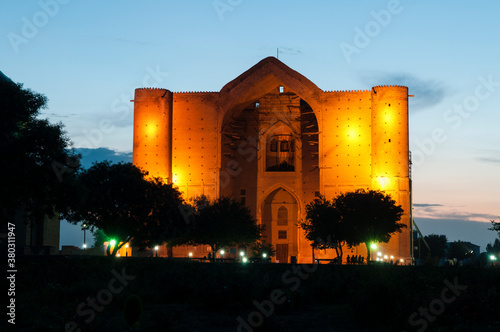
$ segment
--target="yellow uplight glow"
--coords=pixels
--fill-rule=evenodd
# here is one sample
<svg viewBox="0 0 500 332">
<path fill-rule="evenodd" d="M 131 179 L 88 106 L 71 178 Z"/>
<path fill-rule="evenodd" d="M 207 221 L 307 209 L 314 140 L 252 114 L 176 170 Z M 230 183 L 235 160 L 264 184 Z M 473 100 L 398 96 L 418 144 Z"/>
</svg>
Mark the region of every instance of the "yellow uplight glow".
<svg viewBox="0 0 500 332">
<path fill-rule="evenodd" d="M 146 134 L 148 137 L 156 135 L 158 127 L 157 126 L 155 123 L 149 123 L 146 128 Z"/>
<path fill-rule="evenodd" d="M 385 122 L 390 122 L 392 117 L 391 118 L 391 114 L 390 113 L 386 113 L 384 117 Z"/>
<path fill-rule="evenodd" d="M 356 138 L 358 135 L 357 131 L 353 129 L 349 129 L 347 133 L 348 137 L 351 139 Z"/>
<path fill-rule="evenodd" d="M 377 182 L 379 183 L 381 189 L 384 190 L 388 187 L 390 182 L 389 178 L 388 178 L 384 176 L 381 176 L 377 178 Z"/>
</svg>

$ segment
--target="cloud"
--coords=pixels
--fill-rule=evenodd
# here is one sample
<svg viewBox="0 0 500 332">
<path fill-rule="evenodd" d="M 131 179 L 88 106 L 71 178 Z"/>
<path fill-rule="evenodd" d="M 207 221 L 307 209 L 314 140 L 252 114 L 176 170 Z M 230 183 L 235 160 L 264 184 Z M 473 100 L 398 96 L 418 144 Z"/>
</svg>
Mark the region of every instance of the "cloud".
<svg viewBox="0 0 500 332">
<path fill-rule="evenodd" d="M 92 166 L 92 163 L 107 160 L 113 163 L 124 162 L 132 162 L 132 152 L 119 152 L 111 149 L 105 148 L 98 148 L 94 149 L 84 148 L 76 148 L 75 151 L 82 155 L 81 163 L 83 168 L 88 168 Z"/>
<path fill-rule="evenodd" d="M 481 157 L 476 159 L 482 162 L 484 162 L 498 164 L 500 165 L 500 158 L 491 158 L 485 157 Z"/>
<path fill-rule="evenodd" d="M 279 50 L 279 54 L 299 55 L 303 53 L 302 52 L 301 50 L 297 48 L 283 47 L 279 47 L 278 50 Z"/>
<path fill-rule="evenodd" d="M 414 209 L 413 214 L 415 218 L 442 219 L 448 219 L 470 221 L 486 223 L 489 223 L 490 220 L 497 218 L 497 216 L 490 214 L 472 212 L 460 210 L 456 209 L 456 207 L 449 207 L 439 204 L 413 204 Z"/>
<path fill-rule="evenodd" d="M 491 163 L 495 164 L 500 165 L 500 151 L 498 150 L 481 150 L 480 153 L 484 156 L 478 157 L 476 157 L 476 160 L 482 162 Z"/>
<path fill-rule="evenodd" d="M 79 115 L 76 113 L 67 114 L 49 113 L 41 113 L 43 114 L 50 118 L 66 118 L 75 117 Z"/>
<path fill-rule="evenodd" d="M 421 79 L 414 75 L 408 74 L 397 74 L 374 72 L 370 72 L 359 75 L 362 82 L 371 86 L 384 85 L 401 85 L 409 87 L 409 94 L 416 97 L 410 100 L 410 112 L 417 112 L 439 104 L 449 92 L 447 87 L 446 87 L 439 81 L 431 79 Z"/>
</svg>

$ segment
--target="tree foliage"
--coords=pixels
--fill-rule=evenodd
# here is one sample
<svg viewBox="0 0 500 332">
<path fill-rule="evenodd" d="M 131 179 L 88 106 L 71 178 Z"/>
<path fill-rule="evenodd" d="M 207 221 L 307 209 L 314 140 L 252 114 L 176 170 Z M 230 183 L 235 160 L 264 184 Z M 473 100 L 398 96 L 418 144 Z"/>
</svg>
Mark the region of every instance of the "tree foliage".
<svg viewBox="0 0 500 332">
<path fill-rule="evenodd" d="M 488 229 L 491 230 L 498 232 L 498 233 L 500 237 L 500 222 L 496 222 L 495 220 L 491 220 L 492 226 L 492 227 Z"/>
<path fill-rule="evenodd" d="M 250 250 L 251 251 L 250 258 L 254 261 L 259 261 L 266 260 L 266 261 L 270 258 L 275 256 L 275 252 L 276 252 L 272 243 L 266 242 L 259 240 L 252 244 Z M 267 257 L 263 257 L 263 254 L 267 255 L 265 256 Z"/>
<path fill-rule="evenodd" d="M 487 244 L 486 249 L 486 251 L 490 254 L 495 254 L 493 255 L 500 254 L 500 239 L 497 238 L 492 245 L 491 243 Z"/>
<path fill-rule="evenodd" d="M 0 171 L 1 177 L 0 194 L 2 198 L 0 202 L 0 213 L 4 216 L 3 221 L 11 218 L 17 210 L 22 209 L 27 213 L 29 220 L 37 220 L 45 215 L 52 216 L 59 211 L 65 211 L 68 202 L 65 198 L 72 187 L 72 176 L 79 165 L 80 156 L 75 153 L 61 123 L 54 124 L 45 119 L 39 118 L 43 109 L 47 107 L 47 98 L 43 95 L 24 88 L 22 84 L 17 84 L 5 79 L 0 79 L 0 112 L 2 119 L 0 123 L 0 149 L 4 156 L 0 161 Z"/>
<path fill-rule="evenodd" d="M 429 234 L 431 235 L 424 236 L 425 241 L 426 241 L 430 248 L 430 253 L 428 248 L 422 243 L 419 248 L 420 252 L 420 257 L 423 258 L 430 256 L 430 257 L 434 257 L 441 258 L 445 257 L 447 246 L 447 239 L 445 235 Z"/>
<path fill-rule="evenodd" d="M 342 217 L 342 220 L 353 227 L 348 244 L 354 246 L 365 243 L 367 250 L 367 260 L 370 260 L 370 242 L 388 243 L 393 233 L 400 232 L 407 226 L 399 222 L 404 211 L 390 196 L 380 191 L 359 189 L 358 190 L 339 195 L 335 200 L 335 205 Z"/>
<path fill-rule="evenodd" d="M 465 259 L 470 251 L 468 244 L 462 241 L 458 240 L 459 241 L 450 242 L 447 250 L 447 258 L 450 259 L 456 259 L 457 261 L 461 261 Z"/>
<path fill-rule="evenodd" d="M 167 241 L 178 232 L 178 228 L 184 224 L 179 208 L 183 202 L 180 193 L 173 187 L 157 179 L 148 182 L 143 176 L 148 175 L 130 163 L 111 164 L 107 161 L 96 163 L 88 169 L 81 172 L 78 177 L 78 186 L 81 190 L 73 197 L 71 210 L 66 216 L 68 220 L 73 223 L 84 221 L 93 228 L 97 228 L 103 231 L 109 239 L 113 239 L 118 243 L 109 254 L 114 256 L 121 247 L 129 241 L 132 245 L 141 249 L 161 244 Z"/>
<path fill-rule="evenodd" d="M 339 212 L 335 205 L 335 200 L 331 201 L 322 196 L 314 198 L 313 202 L 306 205 L 306 220 L 300 224 L 300 227 L 305 230 L 307 239 L 312 242 L 313 248 L 322 249 L 335 249 L 337 256 L 341 261 L 343 253 L 342 248 L 351 238 L 352 227 L 345 222 Z"/>
<path fill-rule="evenodd" d="M 206 244 L 210 246 L 212 250 L 212 260 L 215 260 L 217 251 L 221 248 L 244 244 L 249 244 L 254 242 L 260 238 L 262 232 L 262 228 L 256 224 L 256 221 L 247 207 L 239 201 L 223 196 L 210 202 L 204 195 L 194 200 L 194 208 L 189 225 L 189 229 L 184 236 L 180 236 L 170 244 L 175 245 L 183 244 L 198 245 Z"/>
<path fill-rule="evenodd" d="M 342 257 L 341 245 L 356 246 L 365 242 L 368 254 L 367 260 L 371 259 L 369 243 L 374 242 L 388 242 L 393 234 L 401 231 L 406 225 L 399 222 L 404 210 L 390 196 L 379 191 L 359 189 L 355 191 L 342 194 L 334 198 L 331 202 L 322 197 L 317 198 L 306 207 L 306 221 L 300 225 L 306 232 L 306 238 L 311 241 L 314 247 L 325 248 L 336 248 L 338 257 Z"/>
</svg>

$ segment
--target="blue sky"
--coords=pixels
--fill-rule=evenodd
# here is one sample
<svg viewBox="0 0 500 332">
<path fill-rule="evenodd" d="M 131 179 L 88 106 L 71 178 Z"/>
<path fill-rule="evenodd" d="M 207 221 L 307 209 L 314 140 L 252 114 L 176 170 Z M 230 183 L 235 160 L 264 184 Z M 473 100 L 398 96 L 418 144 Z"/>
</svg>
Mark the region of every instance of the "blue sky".
<svg viewBox="0 0 500 332">
<path fill-rule="evenodd" d="M 311 80 L 324 90 L 342 90 L 367 89 L 378 84 L 403 84 L 415 97 L 410 100 L 410 147 L 414 155 L 413 171 L 415 218 L 424 234 L 434 233 L 447 234 L 450 241 L 459 239 L 474 242 L 482 247 L 495 239 L 496 234 L 487 230 L 489 220 L 500 216 L 500 68 L 499 63 L 500 45 L 498 41 L 500 3 L 488 1 L 290 1 L 228 0 L 186 1 L 108 1 L 43 0 L 39 1 L 4 1 L 0 6 L 0 70 L 15 81 L 49 97 L 49 108 L 43 113 L 53 121 L 62 121 L 76 146 L 86 148 L 85 160 L 98 160 L 106 155 L 129 160 L 132 148 L 133 92 L 136 87 L 153 86 L 168 88 L 173 91 L 215 91 L 265 57 L 276 54 L 276 49 L 280 48 L 279 59 Z M 79 244 L 81 232 L 63 224 L 61 244 Z"/>
</svg>

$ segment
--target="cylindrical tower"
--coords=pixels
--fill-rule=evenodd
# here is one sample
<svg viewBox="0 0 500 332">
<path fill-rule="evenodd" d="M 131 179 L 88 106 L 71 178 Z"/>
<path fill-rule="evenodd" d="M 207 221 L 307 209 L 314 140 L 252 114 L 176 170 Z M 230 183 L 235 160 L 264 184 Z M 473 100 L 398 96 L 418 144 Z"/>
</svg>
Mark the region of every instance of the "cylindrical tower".
<svg viewBox="0 0 500 332">
<path fill-rule="evenodd" d="M 138 167 L 143 169 L 148 172 L 150 177 L 157 177 L 161 178 L 168 183 L 172 183 L 172 120 L 173 94 L 169 90 L 153 88 L 140 88 L 135 90 L 134 109 L 134 128 L 133 151 L 133 164 Z"/>
<path fill-rule="evenodd" d="M 408 88 L 403 86 L 378 86 L 372 88 L 371 96 L 372 120 L 371 118 L 372 140 L 371 146 L 372 158 L 372 171 L 373 187 L 376 189 L 386 190 L 390 191 L 399 189 L 398 181 L 400 178 L 407 179 L 409 175 L 409 147 L 408 124 Z"/>
<path fill-rule="evenodd" d="M 383 251 L 386 251 L 388 255 L 394 255 L 398 260 L 402 258 L 402 263 L 411 264 L 411 253 L 410 242 L 411 234 L 410 213 L 411 209 L 410 196 L 409 161 L 408 101 L 408 88 L 403 86 L 378 86 L 372 88 L 371 97 L 372 117 L 371 121 L 372 137 L 371 151 L 372 155 L 372 188 L 381 190 L 390 195 L 404 210 L 400 222 L 408 226 L 399 233 L 393 234 L 389 243 L 381 246 Z"/>
</svg>

